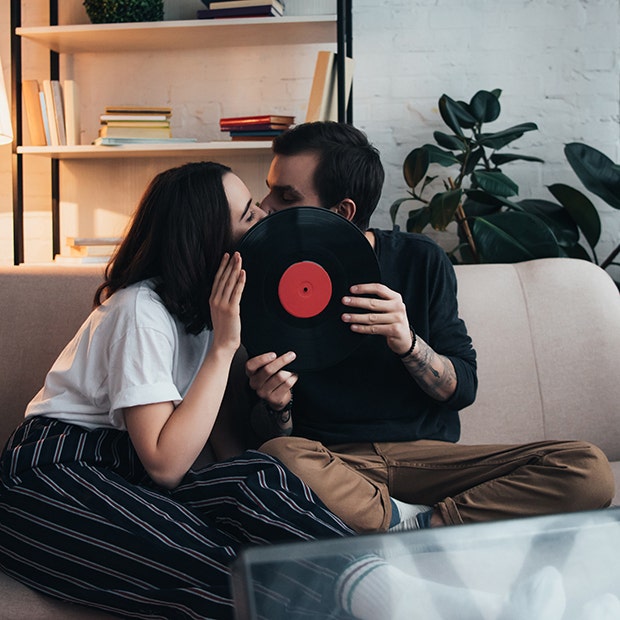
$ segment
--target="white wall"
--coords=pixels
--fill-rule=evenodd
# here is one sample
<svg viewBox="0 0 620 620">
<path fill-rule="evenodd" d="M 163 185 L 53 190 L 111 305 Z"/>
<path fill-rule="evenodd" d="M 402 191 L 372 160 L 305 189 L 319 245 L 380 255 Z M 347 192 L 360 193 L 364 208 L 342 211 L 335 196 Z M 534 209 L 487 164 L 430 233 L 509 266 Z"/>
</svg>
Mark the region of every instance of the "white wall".
<svg viewBox="0 0 620 620">
<path fill-rule="evenodd" d="M 437 110 L 437 101 L 444 92 L 456 99 L 469 99 L 478 89 L 502 89 L 502 115 L 490 129 L 499 129 L 530 120 L 538 124 L 539 131 L 524 135 L 515 145 L 524 152 L 544 158 L 545 164 L 514 163 L 509 171 L 521 187 L 520 197 L 551 198 L 544 186 L 560 181 L 582 188 L 563 157 L 563 144 L 572 141 L 585 141 L 620 163 L 620 3 L 616 0 L 394 0 L 353 0 L 353 50 L 356 62 L 354 86 L 354 123 L 364 130 L 382 153 L 387 173 L 386 187 L 372 225 L 390 227 L 388 208 L 394 199 L 407 195 L 400 166 L 410 149 L 431 141 L 434 129 L 445 129 Z M 48 255 L 47 233 L 37 234 L 34 229 L 49 218 L 44 189 L 30 188 L 44 198 L 30 198 L 26 218 L 33 221 L 27 242 L 27 261 Z M 595 199 L 603 220 L 603 235 L 599 255 L 605 255 L 620 239 L 620 213 Z M 310 87 L 311 55 L 302 58 L 304 78 L 287 81 L 285 95 L 294 114 L 303 117 L 304 107 L 298 95 Z M 198 0 L 167 0 L 166 18 L 188 18 L 203 4 Z M 287 0 L 290 13 L 320 12 L 335 6 L 332 1 Z M 8 1 L 0 2 L 0 54 L 6 56 L 8 31 Z M 0 220 L 0 262 L 13 260 L 4 233 L 6 217 Z M 36 0 L 24 0 L 24 20 L 41 19 Z M 0 151 L 0 179 L 7 179 L 11 161 Z M 63 8 L 69 5 L 77 16 L 84 13 L 79 0 L 63 0 Z M 11 211 L 4 192 L 0 191 L 0 218 Z M 244 54 L 239 54 L 237 62 L 244 63 Z M 44 176 L 46 169 L 34 173 Z M 265 79 L 272 77 L 266 70 Z"/>
<path fill-rule="evenodd" d="M 502 114 L 488 130 L 498 130 L 523 122 L 534 121 L 540 130 L 527 134 L 515 143 L 515 149 L 545 159 L 545 165 L 516 162 L 504 169 L 520 185 L 520 196 L 553 199 L 544 186 L 561 181 L 585 191 L 563 157 L 563 144 L 582 140 L 620 163 L 620 2 L 613 0 L 354 0 L 354 54 L 356 61 L 354 123 L 365 130 L 382 153 L 387 175 L 383 199 L 372 224 L 383 227 L 391 226 L 388 210 L 393 200 L 407 195 L 402 173 L 402 162 L 410 149 L 433 141 L 433 130 L 447 130 L 436 108 L 441 94 L 468 101 L 477 90 L 501 89 Z M 605 257 L 620 241 L 620 213 L 593 196 L 603 221 L 603 234 L 598 248 L 599 257 Z M 400 222 L 403 227 L 407 209 L 403 207 Z"/>
</svg>

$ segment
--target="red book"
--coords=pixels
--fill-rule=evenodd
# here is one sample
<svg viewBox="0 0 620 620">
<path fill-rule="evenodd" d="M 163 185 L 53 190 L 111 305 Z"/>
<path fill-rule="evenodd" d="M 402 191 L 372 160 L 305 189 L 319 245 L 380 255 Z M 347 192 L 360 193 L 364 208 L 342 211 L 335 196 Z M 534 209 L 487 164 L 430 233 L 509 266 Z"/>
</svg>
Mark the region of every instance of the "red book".
<svg viewBox="0 0 620 620">
<path fill-rule="evenodd" d="M 255 116 L 234 117 L 220 118 L 220 130 L 227 131 L 233 128 L 245 128 L 250 127 L 254 128 L 258 125 L 283 125 L 287 127 L 294 123 L 295 117 L 293 116 L 279 115 L 253 115 Z"/>
<path fill-rule="evenodd" d="M 289 128 L 290 124 L 267 123 L 263 123 L 249 124 L 243 124 L 227 125 L 220 130 L 223 131 L 244 131 L 249 129 L 255 131 L 274 130 L 283 131 Z"/>
</svg>

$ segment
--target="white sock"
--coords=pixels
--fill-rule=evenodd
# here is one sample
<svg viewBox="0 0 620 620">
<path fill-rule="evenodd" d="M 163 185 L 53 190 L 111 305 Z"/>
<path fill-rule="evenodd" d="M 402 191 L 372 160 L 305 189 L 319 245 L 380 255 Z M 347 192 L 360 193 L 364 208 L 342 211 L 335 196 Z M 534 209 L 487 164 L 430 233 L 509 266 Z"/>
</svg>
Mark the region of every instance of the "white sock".
<svg viewBox="0 0 620 620">
<path fill-rule="evenodd" d="M 390 531 L 399 531 L 415 529 L 420 529 L 416 519 L 418 514 L 433 510 L 430 506 L 425 505 L 411 504 L 395 499 L 391 497 L 390 500 L 397 507 L 399 514 L 399 522 L 390 528 Z"/>
<path fill-rule="evenodd" d="M 503 620 L 560 620 L 565 610 L 565 597 L 560 573 L 552 567 L 546 567 L 522 584 L 518 585 L 508 599 L 502 595 L 442 584 L 408 574 L 376 556 L 367 556 L 351 564 L 340 577 L 336 585 L 336 598 L 342 609 L 359 620 L 376 620 L 383 617 L 392 620 L 411 620 L 413 613 L 426 620 L 460 620 L 464 618 L 480 618 L 484 620 L 495 620 L 499 617 Z"/>
<path fill-rule="evenodd" d="M 344 610 L 359 620 L 375 620 L 382 618 L 393 620 L 410 620 L 415 615 L 426 620 L 460 620 L 471 617 L 487 620 L 495 619 L 503 607 L 504 599 L 497 595 L 448 586 L 410 575 L 376 556 L 366 556 L 348 567 L 339 579 L 336 587 L 337 601 Z M 454 616 L 446 615 L 446 609 L 454 610 Z M 442 602 L 441 608 L 436 607 L 437 602 Z"/>
<path fill-rule="evenodd" d="M 550 620 L 561 620 L 566 607 L 566 598 L 562 576 L 556 568 L 551 566 L 546 566 L 522 583 L 515 585 L 505 606 L 503 614 L 500 616 L 501 620 L 529 620 L 533 619 Z"/>
</svg>

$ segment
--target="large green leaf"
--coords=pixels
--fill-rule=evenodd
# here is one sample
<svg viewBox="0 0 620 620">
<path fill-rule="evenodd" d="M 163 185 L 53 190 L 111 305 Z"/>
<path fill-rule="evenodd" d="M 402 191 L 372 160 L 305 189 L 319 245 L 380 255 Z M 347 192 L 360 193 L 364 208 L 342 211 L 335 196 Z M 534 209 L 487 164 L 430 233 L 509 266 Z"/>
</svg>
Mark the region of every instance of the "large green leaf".
<svg viewBox="0 0 620 620">
<path fill-rule="evenodd" d="M 570 143 L 565 146 L 564 151 L 569 163 L 581 181 L 587 189 L 602 199 L 613 208 L 620 209 L 620 166 L 615 163 L 601 152 L 587 145 L 580 143 Z"/>
<path fill-rule="evenodd" d="M 510 128 L 494 133 L 481 134 L 478 139 L 478 144 L 497 150 L 508 144 L 521 137 L 524 133 L 538 129 L 537 124 L 530 122 L 514 126 Z"/>
<path fill-rule="evenodd" d="M 479 123 L 488 123 L 497 119 L 500 115 L 501 109 L 499 98 L 491 92 L 483 90 L 479 90 L 472 98 L 469 105 L 469 110 Z"/>
<path fill-rule="evenodd" d="M 451 190 L 435 194 L 429 203 L 430 215 L 430 223 L 435 230 L 445 230 L 449 223 L 454 220 L 454 215 L 461 199 L 462 193 L 462 189 Z"/>
<path fill-rule="evenodd" d="M 432 163 L 436 163 L 442 166 L 447 167 L 458 164 L 459 161 L 450 150 L 446 151 L 433 144 L 426 144 L 421 147 L 428 151 L 431 164 Z"/>
<path fill-rule="evenodd" d="M 390 207 L 389 211 L 393 226 L 395 223 L 397 214 L 403 202 L 414 200 L 413 196 L 408 196 L 410 197 L 401 198 L 394 201 Z"/>
<path fill-rule="evenodd" d="M 524 212 L 532 214 L 540 218 L 552 231 L 557 240 L 559 245 L 566 248 L 576 245 L 579 239 L 579 228 L 566 209 L 556 203 L 550 201 L 538 199 L 526 199 L 519 201 L 519 205 L 523 208 Z"/>
<path fill-rule="evenodd" d="M 463 175 L 466 176 L 472 173 L 480 160 L 484 154 L 484 150 L 481 148 L 477 148 L 470 152 L 463 172 Z"/>
<path fill-rule="evenodd" d="M 589 261 L 590 262 L 595 262 L 587 251 L 584 247 L 578 243 L 565 249 L 565 253 L 567 257 L 580 259 Z"/>
<path fill-rule="evenodd" d="M 444 148 L 451 150 L 463 150 L 465 147 L 465 139 L 455 135 L 446 134 L 446 133 L 438 131 L 434 131 L 433 135 L 438 145 Z"/>
<path fill-rule="evenodd" d="M 539 258 L 560 256 L 560 249 L 552 232 L 540 219 L 528 213 L 512 212 L 508 211 L 476 219 L 472 228 L 472 233 L 482 262 L 491 263 L 512 263 Z"/>
<path fill-rule="evenodd" d="M 459 99 L 456 103 L 462 108 L 463 112 L 459 117 L 459 122 L 462 128 L 467 129 L 472 129 L 476 123 L 475 119 L 471 113 L 469 106 L 469 104 Z"/>
<path fill-rule="evenodd" d="M 485 192 L 478 190 L 467 190 L 466 193 L 467 197 L 463 204 L 464 210 L 467 217 L 470 218 L 489 215 L 500 211 L 503 203 L 494 196 Z"/>
<path fill-rule="evenodd" d="M 421 232 L 430 222 L 430 210 L 427 206 L 419 209 L 410 211 L 408 215 L 408 219 L 406 225 L 407 232 Z"/>
<path fill-rule="evenodd" d="M 403 174 L 407 184 L 410 188 L 414 189 L 425 176 L 429 167 L 430 159 L 428 151 L 423 148 L 415 148 L 407 156 L 403 164 Z"/>
<path fill-rule="evenodd" d="M 520 155 L 516 154 L 498 153 L 494 153 L 490 159 L 495 165 L 500 166 L 506 163 L 519 160 L 525 161 L 544 163 L 543 159 L 534 156 Z"/>
<path fill-rule="evenodd" d="M 476 186 L 491 194 L 506 197 L 513 196 L 518 194 L 518 187 L 516 183 L 499 171 L 477 171 L 472 174 L 472 179 Z"/>
<path fill-rule="evenodd" d="M 567 185 L 558 183 L 551 185 L 548 189 L 552 194 L 563 206 L 576 224 L 583 233 L 590 246 L 594 248 L 600 239 L 601 231 L 601 223 L 599 214 L 592 202 L 581 192 Z"/>
<path fill-rule="evenodd" d="M 470 127 L 477 121 L 468 111 L 457 102 L 445 94 L 440 97 L 438 105 L 441 117 L 446 124 L 453 132 L 459 136 L 464 136 L 462 129 L 463 126 Z"/>
</svg>

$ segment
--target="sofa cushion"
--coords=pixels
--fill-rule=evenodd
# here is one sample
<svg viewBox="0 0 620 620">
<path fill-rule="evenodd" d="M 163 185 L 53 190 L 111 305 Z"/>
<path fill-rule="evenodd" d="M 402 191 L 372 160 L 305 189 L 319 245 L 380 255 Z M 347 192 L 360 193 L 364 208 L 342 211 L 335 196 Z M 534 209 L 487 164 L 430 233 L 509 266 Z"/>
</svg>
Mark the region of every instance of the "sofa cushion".
<svg viewBox="0 0 620 620">
<path fill-rule="evenodd" d="M 494 442 L 525 442 L 543 439 L 578 439 L 590 441 L 602 448 L 611 460 L 620 460 L 620 382 L 618 372 L 620 357 L 620 294 L 607 273 L 592 263 L 574 259 L 543 259 L 514 264 L 457 266 L 459 310 L 468 327 L 478 354 L 479 389 L 475 404 L 462 411 L 462 441 L 469 443 Z"/>
</svg>

